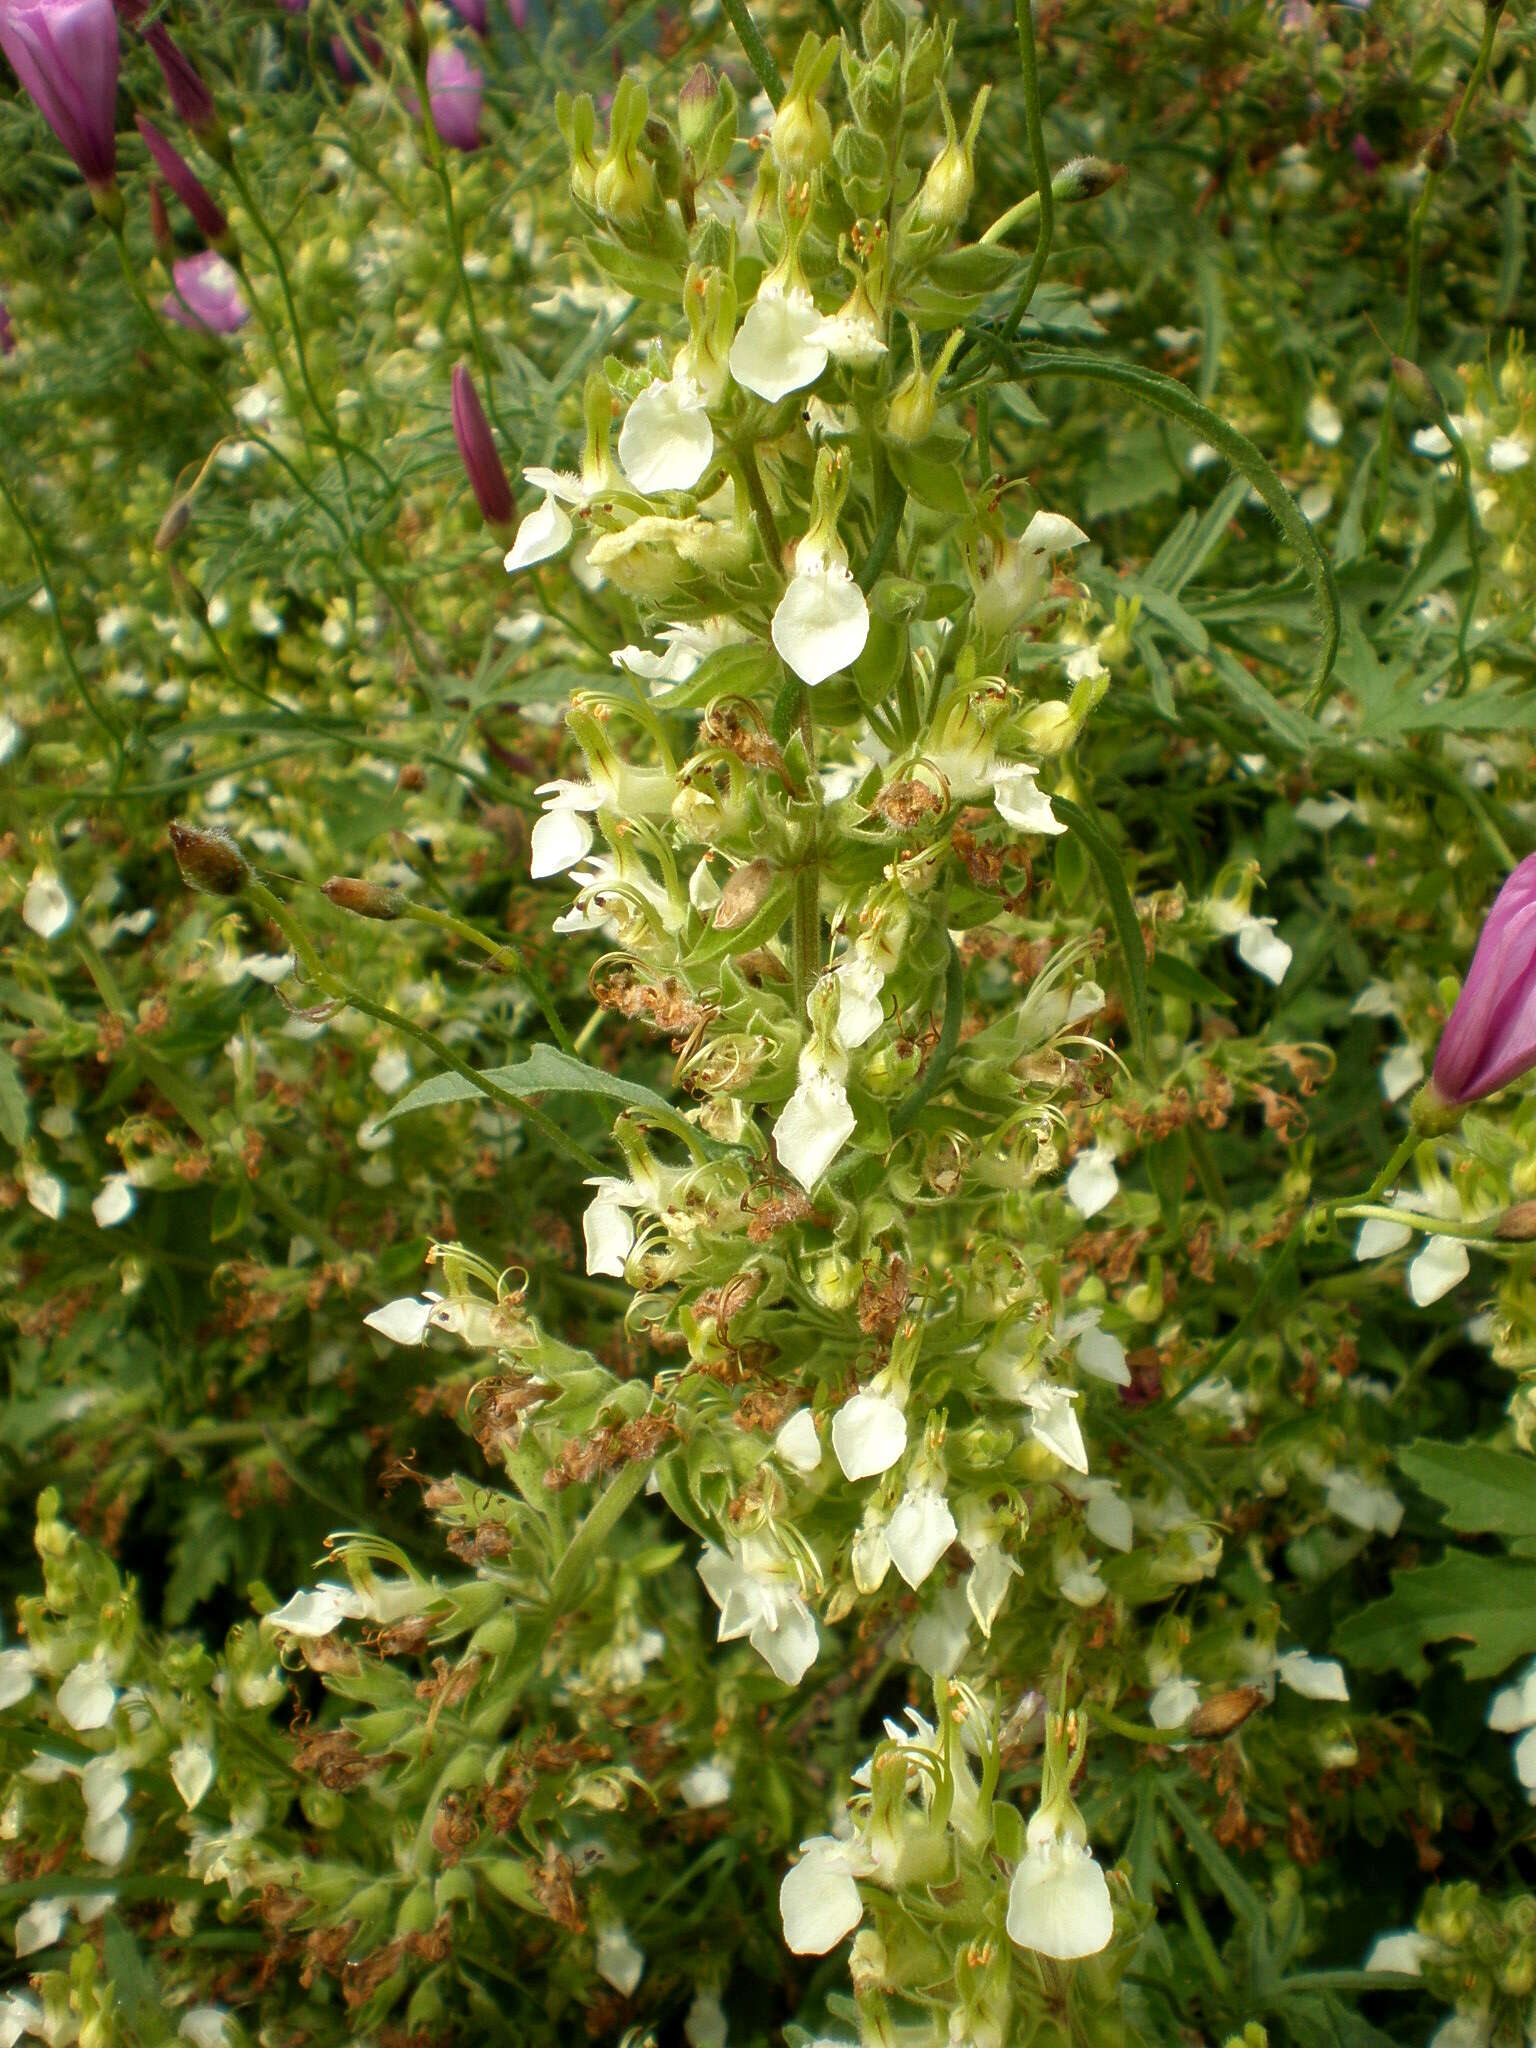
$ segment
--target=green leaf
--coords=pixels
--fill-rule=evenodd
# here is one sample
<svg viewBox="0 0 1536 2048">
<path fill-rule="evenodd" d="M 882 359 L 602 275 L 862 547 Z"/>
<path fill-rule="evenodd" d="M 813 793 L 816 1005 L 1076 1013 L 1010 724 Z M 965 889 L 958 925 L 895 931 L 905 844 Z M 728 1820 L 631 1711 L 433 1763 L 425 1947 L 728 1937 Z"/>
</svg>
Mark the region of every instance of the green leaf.
<svg viewBox="0 0 1536 2048">
<path fill-rule="evenodd" d="M 616 285 L 639 299 L 676 305 L 681 287 L 681 275 L 672 263 L 659 257 L 646 256 L 594 237 L 587 237 L 583 245 L 594 263 Z"/>
<path fill-rule="evenodd" d="M 959 517 L 965 517 L 971 509 L 969 497 L 959 471 L 949 464 L 933 461 L 908 449 L 887 443 L 887 452 L 895 474 L 911 495 L 929 507 Z"/>
<path fill-rule="evenodd" d="M 1234 999 L 1198 969 L 1175 955 L 1159 951 L 1149 964 L 1147 970 L 1149 986 L 1161 993 L 1183 997 L 1193 1002 L 1230 1006 Z"/>
<path fill-rule="evenodd" d="M 1052 805 L 1087 854 L 1100 879 L 1123 954 L 1130 1000 L 1127 1006 L 1137 1047 L 1144 1050 L 1147 1040 L 1148 987 L 1145 947 L 1119 857 L 1085 810 L 1067 799 L 1053 795 Z"/>
<path fill-rule="evenodd" d="M 675 1122 L 679 1113 L 660 1095 L 649 1088 L 605 1072 L 550 1047 L 540 1045 L 521 1063 L 486 1071 L 485 1078 L 504 1091 L 523 1097 L 552 1093 L 593 1095 L 657 1113 Z M 456 1073 L 435 1075 L 411 1090 L 378 1121 L 383 1125 L 414 1111 L 471 1099 L 486 1092 Z"/>
<path fill-rule="evenodd" d="M 105 1919 L 103 1948 L 107 1975 L 122 2022 L 130 2040 L 136 2042 L 156 2037 L 152 2031 L 157 2015 L 162 2009 L 155 1981 L 127 1927 L 112 1913 Z"/>
<path fill-rule="evenodd" d="M 25 1140 L 29 1124 L 28 1104 L 19 1069 L 12 1055 L 6 1050 L 0 1048 L 0 1134 L 14 1150 L 19 1152 Z"/>
<path fill-rule="evenodd" d="M 1334 1633 L 1334 1647 L 1352 1663 L 1374 1670 L 1396 1669 L 1422 1683 L 1432 1670 L 1423 1648 L 1430 1643 L 1449 1641 L 1467 1645 L 1453 1654 L 1468 1679 L 1492 1678 L 1518 1659 L 1536 1652 L 1536 1562 L 1488 1557 L 1453 1548 L 1433 1566 L 1394 1574 L 1392 1593 L 1348 1618 Z"/>
<path fill-rule="evenodd" d="M 1536 1536 L 1536 1458 L 1475 1444 L 1455 1445 L 1420 1439 L 1400 1452 L 1398 1462 L 1415 1484 L 1442 1504 L 1451 1527 L 1463 1533 L 1496 1533 L 1517 1537 Z"/>
</svg>

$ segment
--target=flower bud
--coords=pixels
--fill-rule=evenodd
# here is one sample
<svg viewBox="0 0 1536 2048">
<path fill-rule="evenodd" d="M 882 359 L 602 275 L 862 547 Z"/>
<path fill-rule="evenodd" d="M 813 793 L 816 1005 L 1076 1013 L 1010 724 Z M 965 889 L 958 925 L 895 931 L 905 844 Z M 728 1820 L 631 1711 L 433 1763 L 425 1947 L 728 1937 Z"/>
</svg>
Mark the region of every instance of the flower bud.
<svg viewBox="0 0 1536 2048">
<path fill-rule="evenodd" d="M 959 328 L 950 335 L 931 368 L 925 372 L 921 365 L 920 345 L 914 328 L 913 333 L 914 369 L 891 397 L 885 429 L 886 437 L 899 445 L 915 446 L 927 439 L 937 423 L 937 389 L 964 336 Z"/>
<path fill-rule="evenodd" d="M 199 828 L 174 820 L 167 828 L 172 848 L 183 881 L 193 890 L 220 896 L 232 896 L 239 893 L 251 876 L 250 867 L 232 835 L 223 828 Z"/>
<path fill-rule="evenodd" d="M 515 501 L 483 409 L 466 366 L 461 361 L 452 372 L 452 425 L 460 456 L 474 496 L 485 523 L 498 531 L 512 527 Z"/>
<path fill-rule="evenodd" d="M 1393 383 L 1420 419 L 1427 421 L 1437 420 L 1442 410 L 1439 398 L 1430 379 L 1420 366 L 1406 358 L 1395 355 L 1390 359 Z"/>
<path fill-rule="evenodd" d="M 322 892 L 332 904 L 353 914 L 380 921 L 392 921 L 402 915 L 404 900 L 398 891 L 359 878 L 336 876 L 322 884 Z"/>
<path fill-rule="evenodd" d="M 776 872 L 769 860 L 758 858 L 734 870 L 724 885 L 712 919 L 715 929 L 726 931 L 737 930 L 749 923 L 766 902 L 777 880 Z"/>
<path fill-rule="evenodd" d="M 1034 706 L 1025 714 L 1022 724 L 1031 749 L 1044 757 L 1062 753 L 1075 742 L 1081 728 L 1071 706 L 1058 700 L 1048 700 Z"/>
<path fill-rule="evenodd" d="M 1224 1691 L 1204 1701 L 1196 1708 L 1187 1725 L 1189 1734 L 1197 1740 L 1221 1739 L 1234 1732 L 1266 1701 L 1261 1689 L 1249 1685 Z"/>
<path fill-rule="evenodd" d="M 1440 130 L 1425 148 L 1423 160 L 1431 174 L 1438 175 L 1448 169 L 1456 158 L 1456 143 L 1448 130 Z"/>
<path fill-rule="evenodd" d="M 207 241 L 228 256 L 234 246 L 226 216 L 191 167 L 161 132 L 141 113 L 135 117 L 139 133 L 166 182 L 181 200 Z"/>
<path fill-rule="evenodd" d="M 189 525 L 191 512 L 191 496 L 178 496 L 171 501 L 155 534 L 153 545 L 157 552 L 168 553 L 179 543 Z"/>
<path fill-rule="evenodd" d="M 1425 1105 L 1426 1111 L 1453 1109 L 1496 1092 L 1536 1064 L 1536 854 L 1515 867 L 1497 895 L 1478 940 L 1470 970 L 1441 1037 Z"/>
<path fill-rule="evenodd" d="M 1052 196 L 1060 203 L 1078 203 L 1095 198 L 1110 190 L 1127 176 L 1127 166 L 1113 163 L 1094 156 L 1085 156 L 1069 161 L 1052 181 Z"/>
<path fill-rule="evenodd" d="M 192 62 L 174 42 L 162 23 L 154 22 L 140 33 L 157 59 L 175 110 L 217 162 L 229 161 L 229 147 L 227 134 L 217 112 L 211 92 Z"/>
<path fill-rule="evenodd" d="M 959 226 L 968 213 L 974 188 L 974 146 L 991 88 L 985 84 L 978 94 L 963 140 L 958 137 L 947 97 L 941 95 L 941 110 L 946 136 L 946 144 L 930 166 L 914 206 L 913 223 L 916 228 L 949 231 Z"/>
<path fill-rule="evenodd" d="M 556 95 L 556 120 L 570 156 L 569 182 L 572 193 L 580 204 L 596 207 L 597 163 L 593 153 L 595 137 L 595 109 L 590 95 L 583 93 L 574 100 L 562 91 Z"/>
<path fill-rule="evenodd" d="M 830 157 L 832 144 L 831 121 L 817 97 L 836 59 L 838 44 L 834 38 L 824 44 L 809 31 L 797 51 L 790 87 L 775 116 L 770 138 L 774 159 L 787 178 L 798 183 L 811 178 Z"/>
<path fill-rule="evenodd" d="M 660 207 L 660 199 L 655 174 L 649 162 L 638 151 L 648 115 L 648 103 L 644 89 L 627 75 L 617 87 L 610 118 L 609 148 L 595 171 L 594 200 L 597 208 L 615 228 L 639 229 Z"/>
<path fill-rule="evenodd" d="M 681 88 L 678 103 L 679 130 L 685 147 L 697 154 L 708 142 L 721 106 L 720 85 L 716 75 L 707 64 L 699 62 Z"/>
</svg>

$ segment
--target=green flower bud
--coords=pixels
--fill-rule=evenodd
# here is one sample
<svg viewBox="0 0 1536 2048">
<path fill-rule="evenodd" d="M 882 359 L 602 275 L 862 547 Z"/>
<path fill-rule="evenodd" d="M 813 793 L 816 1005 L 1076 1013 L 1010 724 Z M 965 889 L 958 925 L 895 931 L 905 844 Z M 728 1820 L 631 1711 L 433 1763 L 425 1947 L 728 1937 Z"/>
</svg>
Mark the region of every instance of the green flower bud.
<svg viewBox="0 0 1536 2048">
<path fill-rule="evenodd" d="M 892 396 L 885 426 L 886 437 L 899 445 L 915 446 L 928 439 L 937 424 L 938 414 L 937 389 L 963 339 L 963 331 L 957 328 L 948 338 L 931 368 L 925 372 L 921 365 L 920 344 L 914 328 L 913 337 L 914 369 Z"/>
<path fill-rule="evenodd" d="M 595 109 L 590 95 L 583 93 L 575 100 L 563 91 L 556 95 L 556 120 L 570 156 L 570 189 L 578 202 L 591 208 L 596 206 L 597 163 L 593 153 L 595 137 Z"/>
<path fill-rule="evenodd" d="M 722 103 L 721 81 L 708 65 L 702 62 L 696 65 L 681 89 L 678 102 L 679 127 L 684 146 L 697 156 L 705 147 L 716 124 Z"/>
<path fill-rule="evenodd" d="M 771 133 L 772 152 L 778 167 L 795 183 L 810 179 L 827 162 L 833 144 L 830 118 L 818 98 L 836 59 L 838 44 L 834 38 L 823 44 L 815 34 L 808 31 L 797 53 L 789 89 L 777 111 Z"/>
<path fill-rule="evenodd" d="M 594 198 L 597 209 L 616 229 L 638 229 L 659 209 L 660 199 L 655 172 L 639 150 L 648 117 L 648 101 L 644 88 L 627 75 L 618 84 L 611 113 L 608 148 L 595 173 Z"/>
<path fill-rule="evenodd" d="M 958 137 L 947 96 L 941 95 L 941 110 L 946 136 L 946 144 L 930 166 L 914 206 L 913 225 L 917 228 L 950 231 L 958 227 L 968 213 L 974 188 L 974 146 L 991 88 L 985 84 L 978 94 L 963 140 Z"/>
</svg>

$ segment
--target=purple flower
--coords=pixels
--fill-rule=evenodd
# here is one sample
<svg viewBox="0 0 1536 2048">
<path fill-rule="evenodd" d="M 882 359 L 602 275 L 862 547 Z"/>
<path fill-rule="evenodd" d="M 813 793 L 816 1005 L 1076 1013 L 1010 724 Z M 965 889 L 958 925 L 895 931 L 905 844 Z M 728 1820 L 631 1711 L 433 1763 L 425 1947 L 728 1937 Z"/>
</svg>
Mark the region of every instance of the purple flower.
<svg viewBox="0 0 1536 2048">
<path fill-rule="evenodd" d="M 1381 159 L 1367 137 L 1361 132 L 1357 131 L 1352 138 L 1350 146 L 1354 157 L 1359 166 L 1370 175 L 1380 170 Z"/>
<path fill-rule="evenodd" d="M 450 5 L 465 25 L 483 38 L 487 32 L 487 9 L 486 0 L 449 0 Z"/>
<path fill-rule="evenodd" d="M 4 300 L 0 297 L 0 358 L 14 353 L 17 345 L 11 318 Z"/>
<path fill-rule="evenodd" d="M 527 0 L 507 0 L 508 11 L 514 25 L 519 31 L 526 30 L 528 19 L 528 7 Z"/>
<path fill-rule="evenodd" d="M 162 23 L 154 22 L 141 33 L 159 62 L 172 102 L 178 114 L 199 138 L 219 132 L 220 126 L 211 92 L 192 62 L 174 42 Z"/>
<path fill-rule="evenodd" d="M 347 83 L 358 83 L 363 75 L 354 60 L 345 38 L 340 35 L 332 35 L 330 42 L 332 58 L 339 76 Z M 384 49 L 377 38 L 365 24 L 355 20 L 350 23 L 351 33 L 368 64 L 375 69 L 383 68 Z"/>
<path fill-rule="evenodd" d="M 117 19 L 111 0 L 0 0 L 0 44 L 21 82 L 89 184 L 98 188 L 112 185 L 115 171 L 115 107 L 119 52 Z"/>
<path fill-rule="evenodd" d="M 235 270 L 223 257 L 210 250 L 176 261 L 173 267 L 175 290 L 162 301 L 164 315 L 184 326 L 226 336 L 238 330 L 250 316 Z"/>
<path fill-rule="evenodd" d="M 199 229 L 210 243 L 219 244 L 229 235 L 229 224 L 223 212 L 207 189 L 175 148 L 144 115 L 135 116 L 139 132 L 166 182 L 182 201 Z"/>
<path fill-rule="evenodd" d="M 306 12 L 309 4 L 309 0 L 280 0 L 283 7 L 291 14 Z"/>
<path fill-rule="evenodd" d="M 1431 1083 L 1436 1096 L 1449 1105 L 1462 1105 L 1495 1092 L 1536 1064 L 1536 854 L 1520 862 L 1504 883 L 1483 926 L 1466 980 L 1441 1036 Z"/>
<path fill-rule="evenodd" d="M 426 70 L 429 106 L 433 123 L 442 141 L 451 148 L 470 153 L 480 146 L 480 118 L 485 80 L 479 68 L 453 44 L 444 44 L 431 51 Z"/>
<path fill-rule="evenodd" d="M 494 527 L 510 527 L 514 516 L 514 504 L 510 486 L 482 406 L 465 364 L 457 363 L 452 374 L 452 425 L 459 452 L 474 495 L 485 522 Z"/>
</svg>

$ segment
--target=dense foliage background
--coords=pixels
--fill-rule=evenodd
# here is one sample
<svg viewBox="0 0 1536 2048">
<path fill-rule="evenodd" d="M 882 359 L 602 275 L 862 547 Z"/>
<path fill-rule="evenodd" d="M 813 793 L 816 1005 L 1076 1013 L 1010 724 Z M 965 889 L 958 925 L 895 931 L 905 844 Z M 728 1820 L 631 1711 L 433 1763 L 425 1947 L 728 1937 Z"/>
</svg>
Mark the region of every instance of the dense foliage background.
<svg viewBox="0 0 1536 2048">
<path fill-rule="evenodd" d="M 1536 1105 L 1519 1084 L 1416 1153 L 1402 1186 L 1450 1235 L 1320 1210 L 1364 1194 L 1394 1151 L 1495 889 L 1536 840 L 1530 776 L 1536 707 L 1536 380 L 1529 363 L 1536 25 L 1525 5 L 1043 4 L 1034 16 L 1047 158 L 1124 167 L 1058 213 L 1050 260 L 1015 337 L 1006 332 L 1036 217 L 921 283 L 924 359 L 964 328 L 943 392 L 957 430 L 905 468 L 907 576 L 956 609 L 967 597 L 957 525 L 999 477 L 1086 532 L 1002 670 L 1027 697 L 1055 698 L 1046 664 L 1094 641 L 1112 679 L 1079 731 L 1037 750 L 1076 830 L 1009 848 L 957 800 L 941 825 L 971 1009 L 947 1051 L 976 1099 L 927 1125 L 914 1161 L 872 1082 L 860 1139 L 909 1177 L 848 1182 L 866 1235 L 788 1210 L 752 1236 L 836 1366 L 785 1352 L 771 1297 L 719 1298 L 756 1255 L 708 1212 L 720 1269 L 587 1270 L 585 1180 L 640 1170 L 621 1095 L 537 1090 L 389 1111 L 445 1061 L 497 1070 L 551 1045 L 680 1108 L 700 1097 L 698 977 L 636 994 L 611 931 L 550 929 L 572 890 L 529 869 L 540 784 L 582 772 L 562 712 L 671 611 L 563 556 L 508 577 L 454 448 L 449 372 L 464 359 L 487 400 L 507 468 L 576 465 L 606 360 L 615 429 L 653 339 L 686 340 L 682 260 L 612 243 L 570 191 L 556 93 L 610 95 L 626 68 L 667 121 L 700 60 L 735 83 L 740 131 L 722 189 L 761 194 L 772 108 L 716 5 L 446 9 L 218 4 L 121 10 L 120 244 L 25 95 L 0 98 L 0 1324 L 4 1330 L 1 1908 L 17 1952 L 0 2037 L 121 2042 L 778 2041 L 1518 2044 L 1536 2040 L 1536 1901 L 1522 1701 L 1489 1702 L 1536 1651 L 1536 1226 L 1493 1222 L 1536 1194 Z M 979 1411 L 950 1449 L 978 1507 L 1007 1463 L 1018 1574 L 985 1628 L 964 1605 L 973 1528 L 921 1589 L 849 1577 L 858 1514 L 837 1480 L 802 1509 L 824 1571 L 821 1658 L 796 1687 L 725 1630 L 697 1576 L 799 1401 L 836 1405 L 868 1368 L 831 1333 L 840 1314 L 887 1360 L 915 1286 L 988 1289 L 1023 1259 L 1049 1319 L 1091 1309 L 1124 1353 L 1126 1384 L 1078 1383 L 1095 1482 L 1064 1487 Z M 994 1738 L 1001 1798 L 1034 1806 L 1047 1700 L 1081 1703 L 1093 1738 L 1077 1797 L 1116 1891 L 1116 1946 L 1088 1963 L 1042 1966 L 1012 2020 L 988 2013 L 981 1942 L 937 1962 L 961 1881 L 845 1953 L 789 1953 L 777 1894 L 798 1843 L 824 1833 L 886 1722 L 958 1670 Z M 844 8 L 753 7 L 786 79 L 803 34 L 951 39 L 950 103 L 992 87 L 956 239 L 971 245 L 1035 187 L 1016 24 L 991 5 Z M 158 223 L 136 110 L 171 133 L 228 214 L 249 320 L 227 336 L 157 318 L 172 264 L 203 245 L 177 201 Z M 319 987 L 263 905 L 184 886 L 170 822 L 230 830 L 342 988 Z M 1002 1155 L 979 1106 L 1026 1060 L 1055 1151 L 985 1212 L 961 1174 Z M 1098 990 L 1091 1038 L 998 1039 L 1056 946 Z M 450 150 L 419 117 L 426 50 L 453 43 L 487 75 L 478 147 Z M 144 29 L 163 22 L 213 89 L 230 146 L 188 132 Z M 914 983 L 890 1101 L 940 1043 L 946 966 L 935 953 Z M 289 1634 L 260 1619 L 319 1581 L 406 1594 Z M 460 1309 L 399 1343 L 362 1319 L 431 1285 Z M 336 874 L 406 892 L 421 915 L 358 918 L 317 886 Z M 802 532 L 816 451 L 785 427 L 775 485 Z M 1068 1203 L 1056 1167 L 1113 1152 L 1115 1207 Z M 660 726 L 683 758 L 712 693 L 623 729 L 637 761 Z M 1318 558 L 1270 514 L 1229 428 L 1284 482 Z M 912 89 L 904 148 L 920 173 L 944 141 L 936 98 Z M 1148 1696 L 1182 1676 L 1202 1689 L 1195 1723 L 1149 1722 Z M 1137 1517 L 1130 1549 L 1088 1519 L 1108 1473 Z M 889 501 L 855 491 L 844 532 L 856 561 Z M 1372 1941 L 1416 1924 L 1425 1939 L 1372 1979 Z M 1251 960 L 1258 915 L 1290 951 L 1278 978 Z M 706 733 L 762 780 L 764 759 L 716 719 Z M 646 1401 L 659 1374 L 686 1382 L 655 1434 Z M 719 702 L 763 694 L 739 666 Z"/>
</svg>

